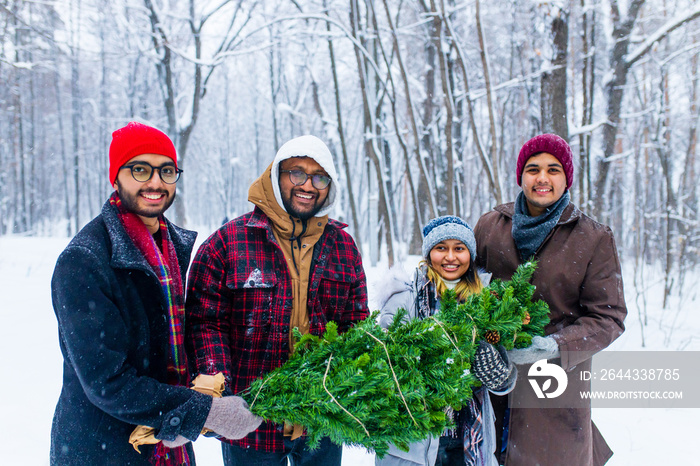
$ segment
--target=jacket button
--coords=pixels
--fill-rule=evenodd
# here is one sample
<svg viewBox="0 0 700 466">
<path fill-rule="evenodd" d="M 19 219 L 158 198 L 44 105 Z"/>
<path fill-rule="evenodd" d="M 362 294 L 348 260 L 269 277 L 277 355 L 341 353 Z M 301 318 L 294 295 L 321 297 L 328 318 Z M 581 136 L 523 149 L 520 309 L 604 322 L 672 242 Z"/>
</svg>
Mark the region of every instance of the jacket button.
<svg viewBox="0 0 700 466">
<path fill-rule="evenodd" d="M 181 421 L 182 420 L 178 417 L 174 417 L 170 419 L 169 424 L 174 427 L 180 425 Z"/>
</svg>

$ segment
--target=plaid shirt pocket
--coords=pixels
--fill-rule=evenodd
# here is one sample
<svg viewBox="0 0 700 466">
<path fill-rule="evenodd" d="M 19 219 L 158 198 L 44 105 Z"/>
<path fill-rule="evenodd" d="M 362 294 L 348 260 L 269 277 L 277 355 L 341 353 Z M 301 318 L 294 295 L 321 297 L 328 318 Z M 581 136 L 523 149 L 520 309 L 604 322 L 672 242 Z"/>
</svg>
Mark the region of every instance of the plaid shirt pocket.
<svg viewBox="0 0 700 466">
<path fill-rule="evenodd" d="M 232 373 L 234 385 L 234 392 L 244 389 L 256 378 L 272 369 L 270 354 L 273 344 L 271 328 L 273 319 L 273 307 L 278 289 L 278 282 L 274 273 L 254 268 L 241 267 L 233 271 L 229 271 L 226 281 L 226 287 L 231 291 L 230 336 Z"/>
<path fill-rule="evenodd" d="M 231 307 L 231 323 L 240 326 L 256 326 L 269 324 L 272 316 L 271 310 L 278 283 L 275 274 L 258 268 L 240 268 L 229 273 L 226 279 L 226 287 L 232 292 Z"/>
<path fill-rule="evenodd" d="M 313 304 L 312 323 L 316 323 L 314 319 L 315 315 L 325 327 L 326 321 L 335 321 L 341 330 L 347 329 L 353 321 L 358 320 L 365 316 L 355 315 L 354 309 L 353 288 L 353 284 L 357 281 L 357 277 L 352 266 L 344 264 L 336 264 L 325 269 L 318 283 L 318 292 Z"/>
</svg>

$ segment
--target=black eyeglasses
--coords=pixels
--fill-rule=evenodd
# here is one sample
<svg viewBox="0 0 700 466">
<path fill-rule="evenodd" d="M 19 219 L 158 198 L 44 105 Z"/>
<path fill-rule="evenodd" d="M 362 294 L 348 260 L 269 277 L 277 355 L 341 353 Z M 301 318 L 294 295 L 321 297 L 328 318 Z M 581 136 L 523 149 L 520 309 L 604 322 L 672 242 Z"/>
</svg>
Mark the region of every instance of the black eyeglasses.
<svg viewBox="0 0 700 466">
<path fill-rule="evenodd" d="M 130 169 L 133 178 L 139 182 L 147 182 L 152 178 L 154 170 L 157 170 L 162 181 L 167 184 L 173 184 L 178 181 L 183 170 L 177 168 L 171 164 L 167 164 L 155 167 L 146 162 L 138 162 L 131 164 L 122 166 L 120 169 Z"/>
<path fill-rule="evenodd" d="M 316 174 L 310 175 L 301 170 L 280 170 L 281 173 L 288 173 L 290 181 L 296 186 L 300 186 L 306 183 L 307 179 L 311 178 L 312 186 L 317 189 L 320 190 L 327 188 L 331 181 L 331 178 L 327 175 L 320 174 Z"/>
</svg>

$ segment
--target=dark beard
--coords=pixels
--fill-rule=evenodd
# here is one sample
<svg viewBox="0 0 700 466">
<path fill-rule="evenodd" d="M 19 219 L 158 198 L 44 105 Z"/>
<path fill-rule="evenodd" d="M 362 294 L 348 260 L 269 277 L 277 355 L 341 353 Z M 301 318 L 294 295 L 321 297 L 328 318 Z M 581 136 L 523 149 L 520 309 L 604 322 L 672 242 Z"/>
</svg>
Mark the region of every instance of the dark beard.
<svg viewBox="0 0 700 466">
<path fill-rule="evenodd" d="M 165 193 L 167 201 L 163 208 L 158 211 L 139 209 L 137 200 L 140 190 L 135 195 L 131 195 L 123 191 L 118 181 L 116 181 L 117 187 L 117 192 L 125 209 L 137 215 L 150 218 L 155 218 L 160 216 L 173 204 L 175 197 L 175 193 L 168 199 L 167 197 L 169 193 L 166 191 L 154 191 Z"/>
<path fill-rule="evenodd" d="M 301 212 L 293 208 L 291 204 L 290 200 L 282 196 L 283 205 L 288 214 L 292 215 L 291 216 L 305 221 L 309 219 L 314 217 L 321 209 L 323 205 L 318 205 L 313 209 L 307 212 Z"/>
</svg>

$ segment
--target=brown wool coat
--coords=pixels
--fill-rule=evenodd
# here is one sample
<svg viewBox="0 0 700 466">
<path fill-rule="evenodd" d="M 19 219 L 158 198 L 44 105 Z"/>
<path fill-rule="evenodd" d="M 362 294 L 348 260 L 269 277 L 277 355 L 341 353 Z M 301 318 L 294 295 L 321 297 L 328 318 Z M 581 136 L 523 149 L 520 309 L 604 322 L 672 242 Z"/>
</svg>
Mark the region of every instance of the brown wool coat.
<svg viewBox="0 0 700 466">
<path fill-rule="evenodd" d="M 560 360 L 554 361 L 570 374 L 591 369 L 591 355 L 605 348 L 624 331 L 623 321 L 627 313 L 623 292 L 619 259 L 611 230 L 583 214 L 571 203 L 564 211 L 559 221 L 534 256 L 539 262 L 531 282 L 536 286 L 534 299 L 542 299 L 549 304 L 551 321 L 544 332 L 555 337 L 562 355 Z M 501 427 L 507 398 L 511 405 L 509 433 L 505 464 L 511 466 L 603 465 L 612 456 L 612 452 L 591 419 L 590 403 L 581 408 L 543 409 L 517 408 L 518 393 L 532 389 L 527 379 L 527 365 L 519 369 L 519 379 L 515 389 L 508 397 L 494 397 L 498 431 Z M 477 265 L 492 273 L 494 278 L 510 279 L 517 266 L 522 263 L 512 236 L 513 202 L 497 207 L 480 218 L 474 230 L 477 244 Z M 590 381 L 582 381 L 575 377 L 568 377 L 567 394 L 590 389 Z"/>
</svg>

